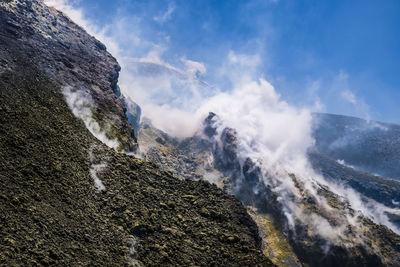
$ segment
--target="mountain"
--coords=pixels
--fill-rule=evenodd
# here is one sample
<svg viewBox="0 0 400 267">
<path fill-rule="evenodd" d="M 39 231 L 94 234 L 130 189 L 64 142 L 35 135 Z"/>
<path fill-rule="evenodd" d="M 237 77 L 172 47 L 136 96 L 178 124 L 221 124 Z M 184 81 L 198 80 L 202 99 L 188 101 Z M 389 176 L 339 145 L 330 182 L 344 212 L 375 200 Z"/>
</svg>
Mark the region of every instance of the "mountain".
<svg viewBox="0 0 400 267">
<path fill-rule="evenodd" d="M 279 266 L 300 266 L 305 264 L 312 266 L 397 266 L 399 262 L 399 235 L 392 231 L 400 228 L 400 215 L 398 210 L 400 199 L 400 183 L 394 179 L 397 166 L 398 125 L 368 121 L 356 118 L 327 114 L 312 114 L 312 135 L 316 145 L 308 150 L 307 156 L 312 168 L 323 180 L 310 177 L 301 177 L 303 173 L 291 173 L 279 167 L 279 175 L 275 174 L 273 169 L 266 171 L 257 159 L 240 155 L 238 134 L 242 129 L 221 128 L 222 123 L 217 115 L 211 112 L 195 135 L 189 138 L 181 139 L 171 136 L 155 127 L 149 119 L 143 118 L 137 129 L 140 148 L 146 160 L 151 161 L 161 168 L 183 179 L 210 181 L 228 193 L 236 196 L 246 207 L 258 226 L 264 254 Z M 161 75 L 169 78 L 179 90 L 190 86 L 192 81 L 181 73 L 165 66 L 152 63 L 134 62 L 131 68 L 140 78 L 159 81 Z M 295 184 L 290 192 L 279 192 L 282 182 Z M 294 222 L 290 222 L 290 216 L 299 217 Z M 203 91 L 208 89 L 206 83 L 198 83 L 204 86 Z M 291 212 L 287 211 L 287 205 L 291 205 Z M 288 204 L 281 200 L 286 197 Z"/>
<path fill-rule="evenodd" d="M 317 221 L 317 225 L 325 225 L 322 233 L 306 219 L 294 221 L 295 227 L 291 227 L 286 212 L 285 203 L 281 201 L 283 197 L 272 185 L 264 181 L 276 173 L 264 173 L 260 165 L 251 158 L 243 159 L 239 157 L 237 129 L 225 128 L 218 132 L 219 118 L 217 114 L 210 113 L 203 123 L 202 130 L 194 136 L 183 140 L 172 137 L 156 128 L 147 120 L 143 120 L 138 136 L 138 140 L 147 159 L 152 161 L 165 170 L 185 179 L 197 180 L 206 179 L 216 184 L 225 191 L 236 196 L 246 207 L 258 225 L 264 253 L 278 266 L 300 266 L 305 264 L 312 266 L 397 266 L 400 262 L 400 237 L 386 226 L 378 224 L 359 211 L 352 209 L 350 201 L 335 193 L 335 189 L 318 182 L 314 186 L 316 192 L 309 191 L 303 179 L 295 173 L 279 173 L 277 179 L 284 181 L 286 176 L 292 181 L 298 194 L 293 196 L 297 211 L 303 214 L 300 218 L 310 218 Z M 316 170 L 323 174 L 326 179 L 355 189 L 363 194 L 363 200 L 366 204 L 376 201 L 393 206 L 392 199 L 398 199 L 398 182 L 355 170 L 345 166 L 314 148 L 309 153 L 310 160 Z M 338 235 L 333 232 L 333 240 L 329 233 L 331 226 L 334 230 L 336 226 L 348 228 Z M 398 215 L 392 214 L 391 220 L 395 223 Z M 325 204 L 320 205 L 321 198 Z"/>
<path fill-rule="evenodd" d="M 11 266 L 63 265 L 70 266 L 97 265 L 114 266 L 220 265 L 273 266 L 270 260 L 261 253 L 261 242 L 256 225 L 239 200 L 206 181 L 181 180 L 167 171 L 160 170 L 155 164 L 131 156 L 137 149 L 136 137 L 128 117 L 126 107 L 130 107 L 121 96 L 117 85 L 119 65 L 102 44 L 61 13 L 36 0 L 2 0 L 0 4 L 0 231 L 0 265 Z"/>
<path fill-rule="evenodd" d="M 5 266 L 26 265 L 188 266 L 400 266 L 399 205 L 397 162 L 398 126 L 330 114 L 313 114 L 315 144 L 302 159 L 313 167 L 303 172 L 279 162 L 269 165 L 257 158 L 240 150 L 241 128 L 227 127 L 218 115 L 211 111 L 193 136 L 181 139 L 169 135 L 153 126 L 152 122 L 142 116 L 141 108 L 118 86 L 120 66 L 103 44 L 91 36 L 60 12 L 46 6 L 41 0 L 2 0 L 0 4 L 0 189 L 0 264 Z M 160 77 L 166 77 L 172 86 L 184 92 L 194 84 L 206 91 L 209 86 L 198 79 L 170 66 L 146 62 L 131 62 L 126 69 L 136 74 L 129 83 L 143 82 L 153 88 L 161 104 L 172 100 L 161 94 L 165 84 L 153 84 Z"/>
<path fill-rule="evenodd" d="M 330 114 L 314 114 L 314 128 L 313 133 L 315 140 L 315 147 L 309 154 L 312 163 L 316 169 L 323 173 L 324 177 L 345 183 L 367 196 L 389 207 L 399 207 L 400 193 L 400 181 L 398 180 L 399 168 L 397 163 L 399 159 L 400 143 L 400 125 L 365 120 L 357 118 Z"/>
</svg>

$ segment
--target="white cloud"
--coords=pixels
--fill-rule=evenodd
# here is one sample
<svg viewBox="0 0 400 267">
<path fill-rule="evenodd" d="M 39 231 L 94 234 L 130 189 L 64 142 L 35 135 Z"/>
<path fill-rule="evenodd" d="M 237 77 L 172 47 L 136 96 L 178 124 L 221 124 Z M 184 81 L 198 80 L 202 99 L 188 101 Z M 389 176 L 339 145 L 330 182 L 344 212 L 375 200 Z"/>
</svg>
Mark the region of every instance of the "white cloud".
<svg viewBox="0 0 400 267">
<path fill-rule="evenodd" d="M 230 49 L 226 56 L 225 60 L 221 60 L 221 64 L 216 70 L 216 74 L 219 79 L 218 82 L 222 84 L 226 83 L 222 89 L 226 89 L 231 90 L 234 86 L 238 86 L 238 84 L 245 84 L 251 81 L 257 80 L 260 76 L 259 77 L 258 72 L 261 62 L 260 53 L 250 53 L 246 54 L 242 53 L 238 53 Z"/>
<path fill-rule="evenodd" d="M 260 65 L 261 61 L 260 56 L 257 54 L 250 55 L 248 54 L 238 54 L 236 53 L 232 50 L 230 50 L 228 56 L 229 62 L 233 64 L 237 64 L 244 67 L 253 67 L 251 68 L 257 67 Z"/>
<path fill-rule="evenodd" d="M 168 65 L 162 60 L 162 56 L 166 49 L 167 48 L 161 45 L 155 45 L 152 50 L 150 50 L 146 56 L 139 59 L 140 62 L 146 62 L 158 64 L 163 65 Z"/>
<path fill-rule="evenodd" d="M 198 76 L 196 75 L 198 74 L 202 75 L 206 73 L 206 68 L 204 64 L 204 63 L 194 61 L 186 59 L 187 58 L 182 57 L 181 60 L 184 64 L 186 68 L 186 72 L 190 75 L 194 77 Z"/>
<path fill-rule="evenodd" d="M 167 10 L 161 15 L 159 16 L 155 16 L 153 17 L 154 21 L 155 21 L 162 24 L 171 19 L 172 15 L 176 8 L 177 7 L 173 4 L 175 3 L 169 3 Z"/>
<path fill-rule="evenodd" d="M 348 102 L 355 105 L 356 103 L 357 105 L 357 100 L 355 95 L 354 94 L 354 93 L 349 90 L 346 90 L 341 92 L 341 97 Z"/>
</svg>

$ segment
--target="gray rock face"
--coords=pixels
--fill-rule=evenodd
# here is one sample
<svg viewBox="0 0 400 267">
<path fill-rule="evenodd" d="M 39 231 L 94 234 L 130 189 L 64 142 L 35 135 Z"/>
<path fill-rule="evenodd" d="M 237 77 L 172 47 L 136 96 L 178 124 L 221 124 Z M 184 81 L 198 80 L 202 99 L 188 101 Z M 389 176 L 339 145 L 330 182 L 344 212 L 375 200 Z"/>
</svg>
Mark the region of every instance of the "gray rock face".
<svg viewBox="0 0 400 267">
<path fill-rule="evenodd" d="M 135 136 L 126 116 L 125 106 L 116 94 L 118 90 L 117 84 L 120 67 L 114 57 L 106 51 L 106 47 L 93 37 L 87 34 L 82 28 L 71 22 L 71 20 L 60 12 L 52 8 L 48 8 L 42 1 L 34 0 L 30 1 L 14 0 L 0 1 L 0 42 L 7 45 L 0 46 L 0 73 L 13 68 L 15 60 L 7 50 L 11 48 L 22 51 L 40 65 L 55 82 L 62 86 L 69 86 L 76 90 L 87 91 L 94 103 L 92 112 L 95 120 L 101 125 L 109 125 L 109 130 L 104 130 L 109 139 L 116 139 L 120 144 L 120 149 L 128 151 L 135 150 L 136 146 Z"/>
</svg>

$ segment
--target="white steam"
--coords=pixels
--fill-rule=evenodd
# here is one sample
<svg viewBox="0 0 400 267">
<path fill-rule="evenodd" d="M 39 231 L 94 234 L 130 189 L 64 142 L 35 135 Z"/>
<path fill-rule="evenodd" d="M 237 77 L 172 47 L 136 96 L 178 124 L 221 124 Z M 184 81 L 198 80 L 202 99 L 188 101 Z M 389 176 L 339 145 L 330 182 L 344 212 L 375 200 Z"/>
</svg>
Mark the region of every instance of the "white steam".
<svg viewBox="0 0 400 267">
<path fill-rule="evenodd" d="M 117 148 L 119 144 L 118 140 L 114 140 L 107 137 L 105 133 L 101 128 L 97 121 L 93 117 L 93 113 L 94 103 L 90 95 L 86 92 L 82 90 L 76 90 L 69 86 L 65 86 L 62 91 L 69 107 L 73 113 L 76 117 L 81 119 L 85 124 L 86 128 L 98 139 L 109 147 L 112 148 Z"/>
<path fill-rule="evenodd" d="M 99 177 L 98 175 L 101 171 L 107 167 L 107 163 L 102 160 L 99 164 L 98 160 L 95 155 L 99 156 L 97 155 L 99 154 L 94 154 L 94 149 L 98 148 L 97 147 L 96 145 L 91 145 L 89 152 L 90 169 L 89 170 L 91 177 L 93 180 L 95 187 L 98 191 L 102 191 L 106 189 L 102 181 Z"/>
<path fill-rule="evenodd" d="M 348 164 L 342 159 L 340 159 L 336 161 L 338 163 L 349 168 L 356 169 L 355 166 Z"/>
<path fill-rule="evenodd" d="M 299 205 L 299 200 L 303 197 L 295 186 L 292 177 L 288 174 L 293 173 L 301 183 L 307 194 L 315 198 L 317 206 L 324 212 L 332 213 L 333 209 L 327 204 L 328 200 L 316 193 L 323 185 L 342 199 L 349 201 L 350 207 L 379 224 L 384 224 L 399 234 L 399 229 L 391 223 L 385 212 L 399 213 L 399 210 L 391 209 L 373 201 L 365 202 L 361 200 L 361 196 L 353 190 L 327 181 L 321 176 L 314 172 L 307 158 L 307 151 L 314 143 L 311 133 L 311 113 L 306 109 L 298 109 L 281 100 L 271 84 L 261 78 L 258 82 L 252 81 L 240 84 L 232 92 L 219 94 L 209 99 L 198 111 L 201 115 L 213 110 L 221 119 L 217 130 L 220 134 L 226 126 L 237 130 L 238 140 L 238 149 L 239 157 L 242 162 L 247 158 L 251 158 L 262 170 L 264 184 L 278 194 L 278 199 L 284 207 L 284 212 L 290 225 L 294 226 L 296 219 L 309 226 L 313 232 L 335 243 L 339 242 L 347 224 L 358 229 L 357 214 L 353 215 L 347 213 L 337 219 L 343 222 L 338 226 L 332 226 L 327 220 L 316 213 L 306 213 Z M 333 213 L 328 216 L 336 217 Z"/>
<path fill-rule="evenodd" d="M 383 224 L 398 232 L 397 228 L 390 222 L 386 214 L 390 210 L 381 204 L 373 202 L 363 203 L 360 195 L 353 190 L 327 181 L 313 170 L 308 160 L 307 151 L 314 143 L 312 136 L 312 117 L 309 109 L 295 107 L 282 100 L 272 85 L 264 79 L 254 79 L 259 59 L 256 55 L 240 55 L 229 50 L 227 60 L 221 65 L 220 73 L 229 80 L 233 86 L 232 90 L 222 92 L 200 82 L 193 73 L 201 73 L 203 64 L 192 64 L 194 71 L 185 71 L 165 63 L 145 62 L 138 64 L 128 64 L 121 76 L 121 84 L 125 94 L 136 100 L 142 107 L 144 115 L 152 120 L 154 126 L 174 136 L 187 137 L 192 135 L 201 128 L 201 123 L 210 111 L 216 113 L 221 120 L 217 130 L 220 135 L 225 127 L 237 129 L 239 159 L 243 162 L 249 157 L 261 168 L 263 175 L 263 183 L 278 195 L 278 201 L 282 204 L 284 213 L 290 226 L 294 227 L 297 220 L 308 226 L 312 234 L 319 235 L 334 244 L 341 243 L 348 224 L 357 229 L 359 240 L 363 239 L 357 215 L 360 213 L 378 223 Z M 354 215 L 347 211 L 341 211 L 340 214 L 328 204 L 329 200 L 317 193 L 323 186 L 328 188 L 340 198 L 349 202 L 351 208 L 357 211 Z M 294 184 L 291 173 L 300 181 L 305 192 L 316 200 L 316 205 L 322 214 L 301 209 L 301 200 L 304 196 Z M 327 218 L 333 218 L 341 223 L 336 226 L 332 225 Z M 217 177 L 212 176 L 212 182 L 218 181 Z"/>
<path fill-rule="evenodd" d="M 230 93 L 221 93 L 209 99 L 198 111 L 201 115 L 211 111 L 215 112 L 222 120 L 224 124 L 221 128 L 228 127 L 234 128 L 238 131 L 240 139 L 240 153 L 245 153 L 247 157 L 255 159 L 261 159 L 266 168 L 272 167 L 276 163 L 289 163 L 287 167 L 297 165 L 298 162 L 303 160 L 308 148 L 314 143 L 311 137 L 311 115 L 309 111 L 305 109 L 299 110 L 280 100 L 279 96 L 275 91 L 272 85 L 261 78 L 258 82 L 254 81 L 245 84 L 241 84 Z"/>
<path fill-rule="evenodd" d="M 197 79 L 197 74 L 205 73 L 206 69 L 202 63 L 189 60 L 182 58 L 181 60 L 185 65 L 185 69 L 182 70 L 165 63 L 155 63 L 158 61 L 140 60 L 124 59 L 119 82 L 123 94 L 127 95 L 139 104 L 145 117 L 149 118 L 154 126 L 172 135 L 179 137 L 188 137 L 193 135 L 201 123 L 201 117 L 194 117 L 193 115 L 196 110 L 205 100 L 204 96 L 209 93 L 211 87 Z"/>
<path fill-rule="evenodd" d="M 97 173 L 101 171 L 103 169 L 107 167 L 107 165 L 105 164 L 93 164 L 95 165 L 91 165 L 90 169 L 90 173 L 93 180 L 95 184 L 96 189 L 100 191 L 105 190 L 105 187 L 103 183 L 99 177 L 98 177 Z"/>
<path fill-rule="evenodd" d="M 130 266 L 137 267 L 141 267 L 145 265 L 137 259 L 138 257 L 137 249 L 138 237 L 131 235 L 130 234 L 128 241 L 129 248 L 128 255 L 128 265 Z"/>
</svg>

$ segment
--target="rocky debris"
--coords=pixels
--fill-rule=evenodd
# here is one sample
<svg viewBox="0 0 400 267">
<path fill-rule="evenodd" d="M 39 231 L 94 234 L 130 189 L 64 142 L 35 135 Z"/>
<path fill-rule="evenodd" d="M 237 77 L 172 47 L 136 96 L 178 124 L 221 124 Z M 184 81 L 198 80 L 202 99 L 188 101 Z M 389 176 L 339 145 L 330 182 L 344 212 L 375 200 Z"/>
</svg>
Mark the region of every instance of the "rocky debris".
<svg viewBox="0 0 400 267">
<path fill-rule="evenodd" d="M 160 130 L 154 128 L 149 120 L 145 118 L 141 123 L 138 137 L 138 141 L 141 145 L 139 150 L 144 154 L 145 160 L 153 162 L 163 170 L 170 171 L 175 175 L 183 179 L 200 180 L 205 173 L 203 170 L 204 160 L 197 158 L 197 153 L 195 157 L 193 152 L 187 150 L 183 150 L 178 147 L 179 141 L 174 138 L 169 136 Z"/>
<path fill-rule="evenodd" d="M 52 8 L 48 8 L 41 0 L 8 0 L 0 2 L 0 57 L 0 73 L 13 68 L 15 60 L 8 51 L 11 47 L 22 51 L 42 68 L 55 83 L 62 86 L 69 86 L 77 90 L 85 91 L 89 93 L 94 102 L 93 113 L 99 124 L 111 126 L 106 133 L 110 139 L 116 139 L 120 144 L 120 150 L 133 151 L 137 148 L 135 136 L 126 115 L 126 108 L 116 94 L 118 90 L 117 84 L 120 67 L 116 60 L 106 50 L 105 46 L 93 37 L 89 35 L 81 28 L 60 12 Z"/>
<path fill-rule="evenodd" d="M 254 184 L 243 182 L 240 187 L 235 186 L 242 174 L 242 169 L 236 155 L 237 141 L 236 132 L 232 129 L 225 129 L 219 140 L 216 142 L 215 138 L 219 138 L 216 127 L 218 127 L 219 119 L 214 113 L 210 113 L 203 123 L 205 135 L 207 139 L 203 139 L 203 136 L 196 136 L 179 141 L 169 136 L 165 133 L 159 130 L 154 128 L 150 122 L 146 120 L 142 122 L 138 140 L 145 155 L 146 159 L 153 162 L 164 169 L 171 170 L 179 177 L 192 180 L 203 179 L 203 177 L 214 182 L 225 191 L 235 195 L 248 207 L 254 207 L 256 212 L 252 211 L 250 213 L 257 223 L 259 228 L 259 234 L 262 238 L 263 250 L 265 254 L 276 264 L 283 266 L 299 266 L 297 257 L 293 252 L 291 247 L 282 232 L 271 231 L 284 221 L 277 220 L 281 214 L 281 207 L 274 197 L 264 197 L 265 191 L 260 191 L 260 195 L 254 196 Z M 251 181 L 260 177 L 254 177 L 257 169 L 249 158 L 246 165 L 243 168 L 244 174 L 243 178 Z M 270 213 L 274 213 L 274 220 L 266 220 Z M 276 238 L 270 238 L 266 241 L 271 233 Z M 162 139 L 163 143 L 158 142 L 157 139 Z M 232 169 L 226 166 L 237 166 Z M 204 215 L 208 213 L 203 211 Z M 291 249 L 282 249 L 289 247 Z"/>
<path fill-rule="evenodd" d="M 350 224 L 346 218 L 348 214 L 355 215 L 355 211 L 350 208 L 348 202 L 332 192 L 327 187 L 320 185 L 317 194 L 325 198 L 330 208 L 326 209 L 318 205 L 314 197 L 310 195 L 295 175 L 290 175 L 301 194 L 298 205 L 302 207 L 305 215 L 309 214 L 313 214 L 317 215 L 320 221 L 326 220 L 332 227 L 345 226 L 346 230 L 341 234 L 335 237 L 335 241 L 315 233 L 311 225 L 297 220 L 295 229 L 288 229 L 287 234 L 289 242 L 301 261 L 314 266 L 324 265 L 329 266 L 397 266 L 400 261 L 400 256 L 398 252 L 400 237 L 385 226 L 376 224 L 369 219 L 365 217 L 360 213 L 356 217 L 355 225 Z M 331 230 L 325 229 L 326 234 Z M 383 241 L 389 239 L 390 242 Z M 378 233 L 382 234 L 380 238 Z"/>
</svg>

